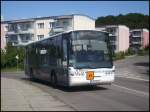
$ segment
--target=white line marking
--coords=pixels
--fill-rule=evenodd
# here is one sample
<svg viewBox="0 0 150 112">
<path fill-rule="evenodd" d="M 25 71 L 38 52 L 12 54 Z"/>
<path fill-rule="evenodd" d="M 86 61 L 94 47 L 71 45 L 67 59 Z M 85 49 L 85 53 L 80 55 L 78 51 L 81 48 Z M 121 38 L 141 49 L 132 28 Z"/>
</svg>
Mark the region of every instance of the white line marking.
<svg viewBox="0 0 150 112">
<path fill-rule="evenodd" d="M 127 89 L 125 90 L 131 91 L 135 93 L 135 92 L 141 94 L 146 95 L 144 96 L 149 96 L 149 93 L 144 92 L 132 89 L 127 88 L 123 86 L 115 85 L 117 84 L 111 84 L 120 88 Z"/>
<path fill-rule="evenodd" d="M 120 77 L 133 79 L 146 81 L 149 82 L 149 80 L 145 80 L 145 79 L 138 78 L 127 76 L 114 76 L 116 77 Z"/>
</svg>

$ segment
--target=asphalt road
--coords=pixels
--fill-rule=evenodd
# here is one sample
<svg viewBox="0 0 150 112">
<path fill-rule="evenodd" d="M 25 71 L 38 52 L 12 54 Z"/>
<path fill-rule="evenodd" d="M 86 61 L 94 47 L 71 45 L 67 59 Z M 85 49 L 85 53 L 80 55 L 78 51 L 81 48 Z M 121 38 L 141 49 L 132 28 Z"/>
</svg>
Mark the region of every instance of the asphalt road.
<svg viewBox="0 0 150 112">
<path fill-rule="evenodd" d="M 130 77 L 129 76 L 137 78 L 148 79 L 149 79 L 149 57 L 148 55 L 146 56 L 135 56 L 121 60 L 119 60 L 115 62 L 114 63 L 115 67 L 116 65 L 116 75 L 119 76 L 126 76 Z"/>
<path fill-rule="evenodd" d="M 146 64 L 141 65 L 138 63 L 149 63 L 148 57 L 137 57 L 133 58 L 128 59 L 115 62 L 116 68 L 118 69 L 117 73 L 122 75 L 122 77 L 118 77 L 118 75 L 116 76 L 115 81 L 112 85 L 102 85 L 94 87 L 85 86 L 83 87 L 76 87 L 69 89 L 65 89 L 60 87 L 58 88 L 52 88 L 48 83 L 41 81 L 35 80 L 37 81 L 32 81 L 28 78 L 22 73 L 17 73 L 19 74 L 13 73 L 2 73 L 1 75 L 2 77 L 13 78 L 24 81 L 24 82 L 29 83 L 37 87 L 56 98 L 57 99 L 63 102 L 70 107 L 75 110 L 81 111 L 84 110 L 92 111 L 93 110 L 101 111 L 105 110 L 116 111 L 121 110 L 130 111 L 134 110 L 135 111 L 149 111 L 149 81 L 145 80 L 145 79 L 149 77 L 148 74 L 146 74 L 145 70 L 148 70 Z M 123 70 L 129 70 L 132 74 L 132 78 L 129 78 L 125 75 Z M 135 63 L 137 63 L 141 66 L 135 67 Z M 139 80 L 138 78 L 143 78 L 144 76 L 144 80 Z M 137 78 L 137 79 L 133 77 L 135 74 Z M 141 68 L 141 72 L 137 72 L 140 70 Z"/>
</svg>

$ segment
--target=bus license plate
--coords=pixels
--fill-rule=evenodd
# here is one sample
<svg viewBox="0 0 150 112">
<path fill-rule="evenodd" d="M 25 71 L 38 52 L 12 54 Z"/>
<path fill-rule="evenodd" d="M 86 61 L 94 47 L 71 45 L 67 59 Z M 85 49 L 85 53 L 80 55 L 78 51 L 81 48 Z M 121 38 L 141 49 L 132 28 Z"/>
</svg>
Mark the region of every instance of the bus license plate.
<svg viewBox="0 0 150 112">
<path fill-rule="evenodd" d="M 93 80 L 94 78 L 94 72 L 93 71 L 89 71 L 85 74 L 87 74 L 87 78 L 86 76 L 87 80 Z"/>
</svg>

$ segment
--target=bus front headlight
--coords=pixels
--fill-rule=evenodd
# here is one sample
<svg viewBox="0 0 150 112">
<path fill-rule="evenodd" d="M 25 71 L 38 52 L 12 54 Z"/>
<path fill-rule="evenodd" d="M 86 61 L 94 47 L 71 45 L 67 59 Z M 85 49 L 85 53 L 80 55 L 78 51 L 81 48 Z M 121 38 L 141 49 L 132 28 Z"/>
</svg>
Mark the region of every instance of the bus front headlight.
<svg viewBox="0 0 150 112">
<path fill-rule="evenodd" d="M 69 71 L 69 75 L 74 76 L 75 75 L 75 71 L 73 67 L 69 67 L 68 70 Z"/>
<path fill-rule="evenodd" d="M 83 76 L 84 74 L 84 72 L 80 70 L 76 69 L 72 68 L 74 67 L 69 67 L 69 75 L 74 76 Z"/>
</svg>

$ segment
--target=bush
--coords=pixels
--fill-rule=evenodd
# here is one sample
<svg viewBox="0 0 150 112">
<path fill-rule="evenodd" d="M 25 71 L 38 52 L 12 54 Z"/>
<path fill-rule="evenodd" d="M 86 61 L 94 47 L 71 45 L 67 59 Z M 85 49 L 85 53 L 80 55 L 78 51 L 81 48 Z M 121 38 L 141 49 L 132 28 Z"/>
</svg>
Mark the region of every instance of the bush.
<svg viewBox="0 0 150 112">
<path fill-rule="evenodd" d="M 148 54 L 149 54 L 149 49 L 141 49 L 138 51 L 138 55 L 141 56 Z"/>
<path fill-rule="evenodd" d="M 148 50 L 149 52 L 149 45 L 145 47 L 144 50 L 148 51 L 146 50 Z"/>
<path fill-rule="evenodd" d="M 113 56 L 113 60 L 124 59 L 125 57 L 125 53 L 123 52 L 117 52 L 119 53 L 115 53 Z"/>
<path fill-rule="evenodd" d="M 125 52 L 126 57 L 127 56 L 135 54 L 133 50 L 130 48 Z"/>
</svg>

